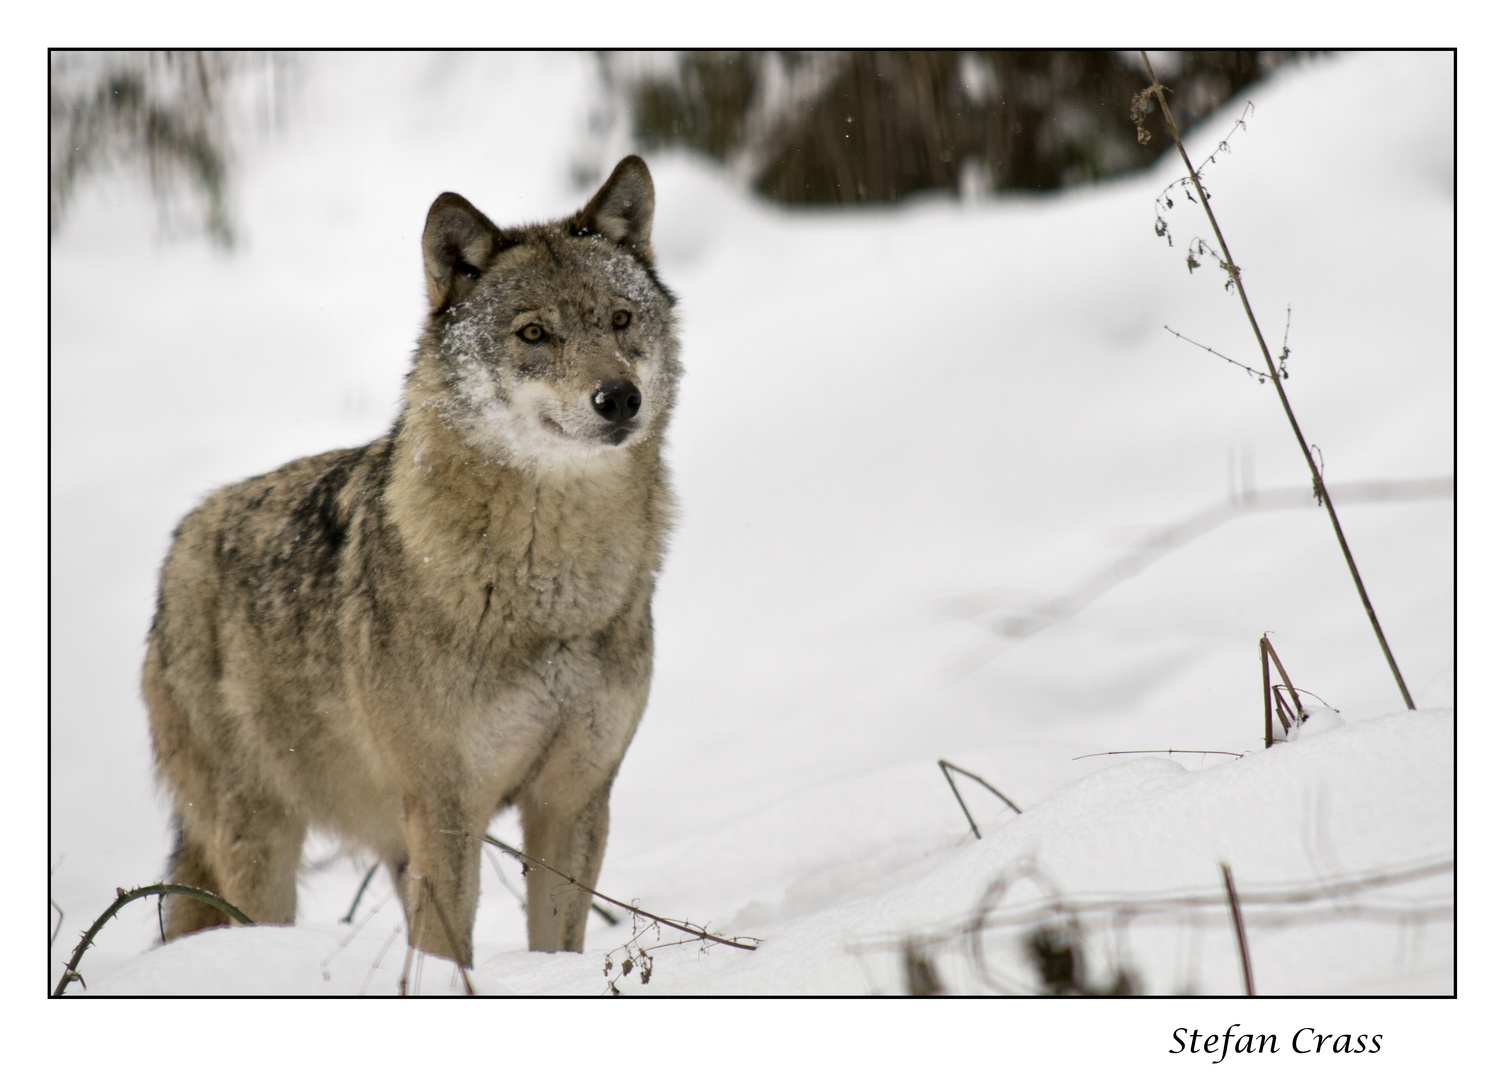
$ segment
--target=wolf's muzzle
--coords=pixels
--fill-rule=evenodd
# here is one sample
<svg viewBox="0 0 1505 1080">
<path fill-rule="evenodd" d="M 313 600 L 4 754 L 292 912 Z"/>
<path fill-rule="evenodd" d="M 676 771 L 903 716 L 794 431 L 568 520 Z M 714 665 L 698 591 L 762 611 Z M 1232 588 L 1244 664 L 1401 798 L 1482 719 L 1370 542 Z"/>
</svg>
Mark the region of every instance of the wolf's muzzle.
<svg viewBox="0 0 1505 1080">
<path fill-rule="evenodd" d="M 638 387 L 629 380 L 621 379 L 605 383 L 597 391 L 591 401 L 595 410 L 602 418 L 615 424 L 625 424 L 637 415 L 642 403 L 642 396 Z"/>
</svg>

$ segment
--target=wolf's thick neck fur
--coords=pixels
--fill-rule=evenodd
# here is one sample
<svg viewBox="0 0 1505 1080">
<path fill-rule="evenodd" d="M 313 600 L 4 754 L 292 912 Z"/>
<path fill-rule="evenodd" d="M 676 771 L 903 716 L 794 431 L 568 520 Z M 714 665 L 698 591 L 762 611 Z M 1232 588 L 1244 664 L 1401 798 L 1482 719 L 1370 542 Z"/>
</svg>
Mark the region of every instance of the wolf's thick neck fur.
<svg viewBox="0 0 1505 1080">
<path fill-rule="evenodd" d="M 546 635 L 594 631 L 621 608 L 642 570 L 656 571 L 668 515 L 659 429 L 631 446 L 546 465 L 487 460 L 424 399 L 425 367 L 421 361 L 412 374 L 405 412 L 394 434 L 392 469 L 385 494 L 388 514 L 412 560 L 408 566 L 424 575 L 429 590 L 455 617 L 482 632 L 525 629 Z M 599 528 L 603 519 L 613 523 L 609 531 Z"/>
</svg>

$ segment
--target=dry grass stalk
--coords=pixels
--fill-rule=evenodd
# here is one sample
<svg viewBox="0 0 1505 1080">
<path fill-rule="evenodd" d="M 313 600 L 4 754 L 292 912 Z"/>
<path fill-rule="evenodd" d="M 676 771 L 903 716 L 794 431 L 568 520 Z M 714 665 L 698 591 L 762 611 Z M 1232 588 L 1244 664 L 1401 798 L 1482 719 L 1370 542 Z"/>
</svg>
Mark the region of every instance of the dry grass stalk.
<svg viewBox="0 0 1505 1080">
<path fill-rule="evenodd" d="M 1165 89 L 1156 76 L 1146 53 L 1141 50 L 1140 55 L 1151 84 L 1135 104 L 1140 110 L 1152 92 L 1164 115 L 1167 127 L 1183 160 L 1202 206 L 1215 233 L 1220 250 L 1219 261 L 1237 292 L 1267 366 L 1268 375 L 1275 387 L 1290 425 L 1300 445 L 1312 477 L 1314 495 L 1326 509 L 1364 607 L 1391 671 L 1408 709 L 1415 710 L 1415 705 L 1381 628 L 1348 545 L 1323 479 L 1322 472 L 1314 459 L 1311 446 L 1302 433 L 1286 394 L 1275 363 L 1265 342 L 1244 288 L 1240 269 L 1232 258 L 1201 181 L 1199 172 L 1192 165 L 1165 97 Z M 1142 139 L 1149 133 L 1141 127 Z"/>
<path fill-rule="evenodd" d="M 1284 734 L 1289 735 L 1290 731 L 1308 718 L 1309 714 L 1301 702 L 1300 696 L 1285 670 L 1267 635 L 1262 635 L 1260 642 L 1262 672 L 1264 685 L 1265 727 L 1265 748 L 1272 747 L 1274 740 L 1273 721 L 1277 712 L 1282 725 Z M 1284 684 L 1271 684 L 1269 664 L 1273 660 Z M 1294 704 L 1287 704 L 1280 691 L 1283 687 L 1290 694 Z"/>
<path fill-rule="evenodd" d="M 1250 955 L 1243 917 L 1230 868 L 1226 862 L 1220 862 L 1220 868 L 1239 946 L 1241 965 L 1246 994 L 1251 997 L 1255 996 Z"/>
</svg>

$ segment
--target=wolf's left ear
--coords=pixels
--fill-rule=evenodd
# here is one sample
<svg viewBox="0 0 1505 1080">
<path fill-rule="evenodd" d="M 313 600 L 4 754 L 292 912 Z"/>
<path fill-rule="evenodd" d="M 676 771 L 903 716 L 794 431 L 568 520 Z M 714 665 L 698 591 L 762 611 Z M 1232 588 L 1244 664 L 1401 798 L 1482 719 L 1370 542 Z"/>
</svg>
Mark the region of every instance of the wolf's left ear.
<svg viewBox="0 0 1505 1080">
<path fill-rule="evenodd" d="M 422 243 L 425 270 L 432 311 L 437 312 L 464 299 L 480 276 L 499 252 L 509 245 L 501 231 L 483 214 L 461 196 L 447 191 L 436 199 L 428 213 Z"/>
<path fill-rule="evenodd" d="M 572 230 L 578 234 L 597 233 L 630 250 L 644 262 L 651 265 L 653 259 L 650 238 L 654 206 L 654 189 L 646 163 L 637 155 L 630 155 L 620 162 L 598 192 L 571 222 Z"/>
</svg>

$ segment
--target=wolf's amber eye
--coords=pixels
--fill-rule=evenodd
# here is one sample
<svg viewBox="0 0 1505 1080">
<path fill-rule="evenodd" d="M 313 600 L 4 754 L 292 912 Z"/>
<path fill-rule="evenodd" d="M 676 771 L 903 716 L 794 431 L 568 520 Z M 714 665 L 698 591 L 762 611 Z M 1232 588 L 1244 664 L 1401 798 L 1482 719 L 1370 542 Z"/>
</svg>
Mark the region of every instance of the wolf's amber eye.
<svg viewBox="0 0 1505 1080">
<path fill-rule="evenodd" d="M 537 324 L 529 324 L 518 331 L 518 336 L 526 342 L 532 343 L 536 343 L 540 341 L 544 338 L 545 334 L 544 330 Z"/>
<path fill-rule="evenodd" d="M 626 328 L 630 323 L 632 318 L 631 313 L 625 310 L 620 310 L 613 314 L 612 321 L 615 328 L 620 329 Z"/>
</svg>

